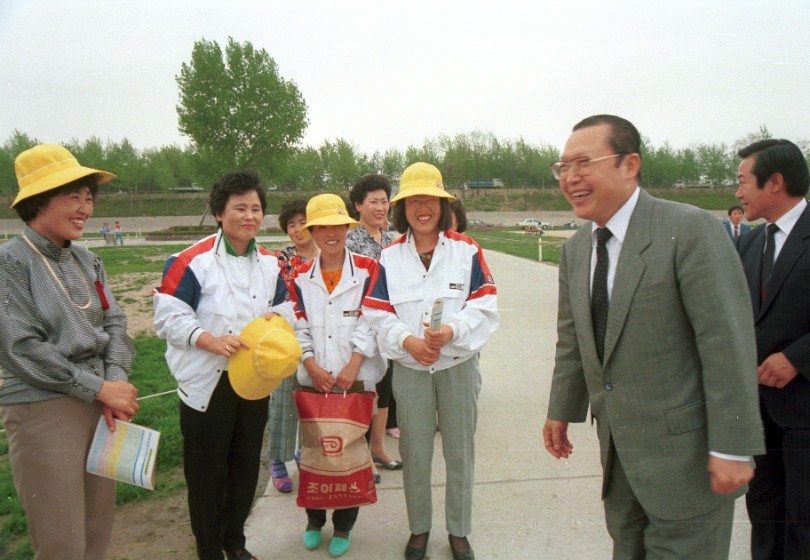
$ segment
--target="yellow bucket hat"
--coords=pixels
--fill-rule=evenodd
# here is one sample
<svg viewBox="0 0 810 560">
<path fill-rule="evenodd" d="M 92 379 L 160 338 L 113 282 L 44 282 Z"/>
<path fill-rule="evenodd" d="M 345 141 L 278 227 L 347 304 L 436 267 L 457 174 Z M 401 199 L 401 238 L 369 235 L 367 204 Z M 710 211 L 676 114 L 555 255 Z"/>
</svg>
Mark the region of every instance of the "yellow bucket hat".
<svg viewBox="0 0 810 560">
<path fill-rule="evenodd" d="M 449 199 L 451 201 L 457 199 L 444 189 L 441 173 L 435 166 L 424 162 L 416 162 L 405 169 L 400 179 L 400 187 L 398 193 L 390 201 L 392 204 L 403 198 L 422 195 Z"/>
<path fill-rule="evenodd" d="M 87 176 L 96 174 L 96 184 L 100 186 L 112 180 L 117 176 L 111 173 L 81 166 L 73 155 L 64 147 L 54 144 L 41 144 L 20 153 L 15 160 L 15 171 L 19 187 L 19 192 L 12 204 L 12 208 L 22 200 L 57 188 Z"/>
<path fill-rule="evenodd" d="M 240 335 L 241 339 L 248 344 L 249 348 L 240 347 L 229 359 L 228 370 L 230 382 L 235 392 L 241 397 L 248 400 L 257 400 L 268 396 L 277 388 L 284 379 L 294 374 L 297 368 L 302 354 L 302 350 L 289 323 L 280 316 L 274 316 L 269 320 L 262 317 L 253 320 L 244 329 Z"/>
<path fill-rule="evenodd" d="M 357 227 L 361 224 L 349 216 L 344 200 L 340 196 L 333 194 L 322 194 L 314 197 L 307 202 L 306 213 L 307 222 L 301 231 L 306 235 L 312 235 L 308 228 L 315 226 L 348 225 L 350 230 Z"/>
</svg>

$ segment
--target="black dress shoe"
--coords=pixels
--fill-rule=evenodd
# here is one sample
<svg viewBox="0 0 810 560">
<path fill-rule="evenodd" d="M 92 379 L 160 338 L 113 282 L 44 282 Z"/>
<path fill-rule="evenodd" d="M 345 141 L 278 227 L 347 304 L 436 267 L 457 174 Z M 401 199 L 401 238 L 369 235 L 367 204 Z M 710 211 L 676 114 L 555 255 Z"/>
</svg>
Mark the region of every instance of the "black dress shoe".
<svg viewBox="0 0 810 560">
<path fill-rule="evenodd" d="M 457 551 L 453 546 L 453 536 L 448 534 L 448 538 L 452 554 L 454 560 L 474 560 L 475 556 L 471 546 L 468 541 L 466 537 L 461 538 L 456 536 L 456 539 L 462 540 L 466 545 L 466 550 L 462 551 Z"/>
<path fill-rule="evenodd" d="M 411 535 L 405 550 L 405 560 L 422 560 L 425 558 L 427 545 L 429 536 L 429 531 L 425 536 L 424 542 L 421 547 L 417 546 L 412 546 L 411 543 L 423 535 Z"/>
<path fill-rule="evenodd" d="M 245 549 L 240 549 L 234 550 L 225 551 L 226 556 L 227 560 L 258 560 L 257 558 Z"/>
<path fill-rule="evenodd" d="M 392 460 L 387 462 L 379 457 L 372 453 L 372 457 L 374 464 L 388 470 L 399 470 L 403 468 L 403 463 L 400 461 Z"/>
</svg>

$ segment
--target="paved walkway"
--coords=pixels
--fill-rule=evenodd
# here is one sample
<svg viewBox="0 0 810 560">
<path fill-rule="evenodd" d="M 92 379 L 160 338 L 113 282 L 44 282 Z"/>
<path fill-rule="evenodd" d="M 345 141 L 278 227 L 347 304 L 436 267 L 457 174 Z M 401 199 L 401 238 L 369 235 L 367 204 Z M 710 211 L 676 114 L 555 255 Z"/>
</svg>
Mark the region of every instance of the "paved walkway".
<svg viewBox="0 0 810 560">
<path fill-rule="evenodd" d="M 498 284 L 501 326 L 482 354 L 483 386 L 479 402 L 473 529 L 470 539 L 479 560 L 583 560 L 610 559 L 611 541 L 605 529 L 599 494 L 601 477 L 595 431 L 587 424 L 572 425 L 570 435 L 576 451 L 569 460 L 554 460 L 544 449 L 539 434 L 546 412 L 556 336 L 557 268 L 499 253 L 488 252 L 486 257 Z M 305 512 L 295 505 L 295 494 L 281 495 L 270 484 L 262 497 L 258 499 L 248 523 L 248 548 L 262 560 L 327 559 L 330 524 L 324 531 L 324 543 L 315 552 L 308 552 L 300 542 L 306 522 Z M 346 558 L 369 560 L 401 558 L 409 533 L 405 511 L 401 472 L 381 471 L 382 483 L 378 488 L 378 503 L 361 509 L 353 534 L 352 547 Z M 444 521 L 444 465 L 441 455 L 441 437 L 437 434 L 433 468 L 434 516 L 428 555 L 431 560 L 451 559 Z M 749 528 L 743 501 L 737 501 L 731 560 L 747 560 Z M 387 438 L 388 449 L 396 456 L 395 440 Z"/>
</svg>

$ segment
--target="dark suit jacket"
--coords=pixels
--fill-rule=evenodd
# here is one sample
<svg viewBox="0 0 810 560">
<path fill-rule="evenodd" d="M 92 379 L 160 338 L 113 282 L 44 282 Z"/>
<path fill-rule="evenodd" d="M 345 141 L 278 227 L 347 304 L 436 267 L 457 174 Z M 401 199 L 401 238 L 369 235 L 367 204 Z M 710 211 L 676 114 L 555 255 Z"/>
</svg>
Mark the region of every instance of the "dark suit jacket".
<svg viewBox="0 0 810 560">
<path fill-rule="evenodd" d="M 781 351 L 799 371 L 799 375 L 782 390 L 760 385 L 762 401 L 769 414 L 780 427 L 810 428 L 810 205 L 802 214 L 785 242 L 774 265 L 770 281 L 765 288 L 765 299 L 761 300 L 760 272 L 766 235 L 764 223 L 742 239 L 740 253 L 750 289 L 750 297 L 754 313 L 757 347 L 758 363 L 762 363 L 768 356 Z"/>
<path fill-rule="evenodd" d="M 691 206 L 656 199 L 641 190 L 616 267 L 605 340 L 604 364 L 597 358 L 590 309 L 591 222 L 586 223 L 561 249 L 559 280 L 558 339 L 548 415 L 549 419 L 584 422 L 589 404 L 597 425 L 603 468 L 603 493 L 610 473 L 611 441 L 637 498 L 649 513 L 665 519 L 682 519 L 704 514 L 744 492 L 744 488 L 729 497 L 712 493 L 707 465 L 709 450 L 736 455 L 756 455 L 765 451 L 758 405 L 754 333 L 744 274 L 734 247 L 727 240 L 719 221 L 708 213 Z"/>
<path fill-rule="evenodd" d="M 752 230 L 751 226 L 740 222 L 740 241 L 743 236 Z M 730 221 L 725 221 L 724 225 L 726 232 L 731 240 L 734 241 Z M 736 245 L 739 247 L 739 239 Z"/>
</svg>

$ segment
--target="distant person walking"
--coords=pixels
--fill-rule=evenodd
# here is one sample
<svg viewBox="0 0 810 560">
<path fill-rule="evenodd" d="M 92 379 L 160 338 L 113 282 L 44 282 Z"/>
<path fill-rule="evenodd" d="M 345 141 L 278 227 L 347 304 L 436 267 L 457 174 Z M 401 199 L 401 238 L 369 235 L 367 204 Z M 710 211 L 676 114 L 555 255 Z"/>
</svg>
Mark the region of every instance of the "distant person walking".
<svg viewBox="0 0 810 560">
<path fill-rule="evenodd" d="M 111 238 L 110 233 L 111 231 L 108 222 L 104 222 L 102 227 L 100 231 L 100 234 L 106 245 L 111 244 Z"/>
<path fill-rule="evenodd" d="M 743 207 L 736 205 L 728 209 L 729 221 L 725 222 L 724 225 L 725 229 L 735 246 L 735 248 L 739 249 L 741 237 L 752 230 L 749 225 L 741 223 L 743 216 Z"/>
<path fill-rule="evenodd" d="M 122 229 L 119 221 L 116 221 L 113 229 L 114 237 L 113 244 L 118 246 L 119 242 L 123 247 L 124 241 L 123 243 Z"/>
</svg>

